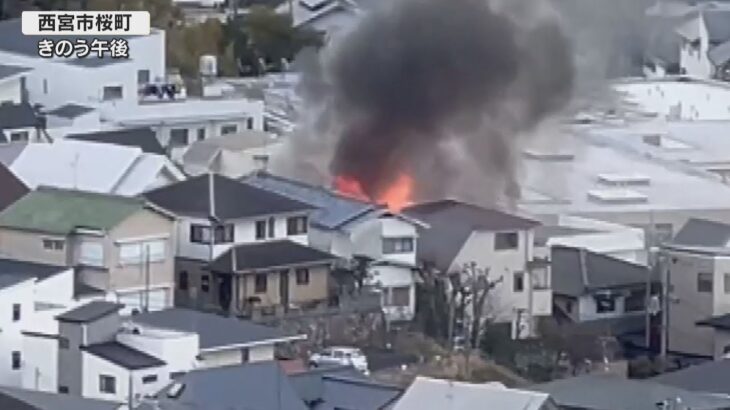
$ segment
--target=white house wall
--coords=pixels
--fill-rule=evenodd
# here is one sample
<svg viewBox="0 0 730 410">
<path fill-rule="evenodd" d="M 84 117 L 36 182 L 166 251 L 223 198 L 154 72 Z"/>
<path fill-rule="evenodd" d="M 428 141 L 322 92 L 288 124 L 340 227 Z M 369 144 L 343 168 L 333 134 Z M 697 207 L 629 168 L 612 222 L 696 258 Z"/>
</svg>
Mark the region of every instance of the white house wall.
<svg viewBox="0 0 730 410">
<path fill-rule="evenodd" d="M 125 333 L 121 333 L 117 335 L 117 341 L 145 353 L 158 358 L 167 364 L 167 371 L 171 373 L 184 371 L 185 372 L 192 370 L 197 366 L 197 362 L 196 357 L 199 351 L 199 339 L 197 334 L 183 334 L 173 337 L 147 337 Z M 143 336 L 146 332 L 143 326 L 140 330 Z"/>
<path fill-rule="evenodd" d="M 270 361 L 275 359 L 275 347 L 272 343 L 268 345 L 264 345 L 256 346 L 249 348 L 249 362 L 253 362 Z"/>
<path fill-rule="evenodd" d="M 34 308 L 33 290 L 34 280 L 30 279 L 20 283 L 0 289 L 0 385 L 5 385 L 17 387 L 22 387 L 25 357 L 22 353 L 23 349 L 23 338 L 22 331 L 25 323 L 32 320 Z M 11 366 L 13 351 L 21 352 L 21 368 L 13 370 Z M 13 322 L 13 304 L 20 304 L 21 316 L 19 321 Z"/>
<path fill-rule="evenodd" d="M 393 287 L 409 287 L 409 304 L 405 308 L 392 306 L 383 306 L 383 311 L 390 320 L 411 320 L 415 314 L 415 285 L 414 274 L 412 269 L 399 266 L 385 265 L 376 266 L 371 269 L 372 278 L 371 279 L 372 283 L 379 283 L 383 289 L 382 294 L 385 299 Z"/>
<path fill-rule="evenodd" d="M 54 393 L 58 392 L 58 341 L 54 338 L 31 336 L 26 336 L 23 340 L 23 349 L 24 361 L 22 387 L 28 389 L 37 390 Z"/>
<path fill-rule="evenodd" d="M 201 356 L 200 366 L 203 368 L 209 368 L 241 364 L 243 359 L 242 352 L 238 349 L 232 349 L 228 350 L 207 352 L 202 352 L 200 356 Z"/>
<path fill-rule="evenodd" d="M 0 103 L 5 102 L 11 102 L 17 104 L 21 102 L 21 86 L 20 77 L 16 77 L 4 81 L 0 80 Z"/>
<path fill-rule="evenodd" d="M 130 377 L 131 379 L 133 388 L 132 392 L 134 396 L 154 394 L 171 381 L 168 372 L 165 366 L 154 368 L 136 370 L 131 372 L 126 369 L 91 354 L 84 352 L 82 355 L 82 397 L 121 402 L 127 402 L 129 397 Z M 106 375 L 115 377 L 116 381 L 116 390 L 115 394 L 105 393 L 99 391 L 99 379 L 100 375 Z M 142 383 L 142 378 L 149 375 L 157 375 L 157 381 L 152 383 L 146 384 Z"/>
<path fill-rule="evenodd" d="M 71 267 L 59 273 L 49 277 L 44 280 L 36 282 L 35 289 L 35 300 L 49 303 L 68 304 L 74 297 L 74 271 Z"/>
</svg>

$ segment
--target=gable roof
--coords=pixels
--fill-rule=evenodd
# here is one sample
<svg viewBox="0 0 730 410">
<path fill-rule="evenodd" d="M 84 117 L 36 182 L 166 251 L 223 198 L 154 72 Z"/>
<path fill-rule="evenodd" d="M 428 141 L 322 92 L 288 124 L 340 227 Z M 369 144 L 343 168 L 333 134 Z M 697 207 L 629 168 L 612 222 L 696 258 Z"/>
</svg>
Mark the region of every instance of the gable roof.
<svg viewBox="0 0 730 410">
<path fill-rule="evenodd" d="M 119 145 L 140 148 L 143 152 L 162 155 L 166 155 L 166 151 L 162 146 L 153 130 L 149 128 L 133 128 L 131 129 L 126 129 L 107 131 L 101 131 L 89 133 L 73 134 L 68 135 L 64 138 L 76 140 L 88 141 Z"/>
<path fill-rule="evenodd" d="M 302 245 L 290 240 L 277 240 L 271 241 L 235 245 L 215 259 L 210 266 L 211 270 L 221 273 L 253 273 L 260 270 L 291 266 L 303 266 L 329 263 L 335 261 L 338 257 L 311 247 Z"/>
<path fill-rule="evenodd" d="M 8 129 L 23 128 L 35 128 L 39 123 L 35 111 L 31 105 L 27 103 L 16 104 L 14 103 L 0 103 L 0 128 L 8 130 Z"/>
<path fill-rule="evenodd" d="M 524 390 L 509 389 L 498 383 L 475 384 L 463 382 L 458 382 L 428 378 L 418 376 L 394 406 L 392 410 L 421 410 L 425 408 L 434 409 L 465 410 L 484 408 L 506 410 L 540 410 L 549 399 L 548 394 Z"/>
<path fill-rule="evenodd" d="M 688 246 L 715 247 L 723 247 L 727 246 L 730 239 L 730 225 L 724 223 L 695 218 L 690 218 L 676 235 L 672 242 L 674 244 Z"/>
<path fill-rule="evenodd" d="M 8 259 L 0 258 L 0 289 L 5 284 L 13 284 L 21 281 L 35 278 L 39 281 L 44 280 L 61 272 L 71 269 L 67 267 Z"/>
<path fill-rule="evenodd" d="M 159 182 L 159 178 L 163 169 L 168 169 L 172 180 L 182 180 L 185 176 L 174 167 L 169 159 L 162 155 L 143 153 L 140 148 L 86 141 L 62 139 L 52 143 L 14 144 L 7 144 L 10 148 L 0 147 L 0 160 L 20 179 L 31 189 L 42 185 L 93 192 L 111 193 L 129 196 L 135 196 Z M 44 164 L 43 168 L 37 165 Z"/>
<path fill-rule="evenodd" d="M 115 410 L 119 409 L 119 403 L 60 394 L 49 393 L 4 386 L 0 386 L 0 409 L 7 410 Z"/>
<path fill-rule="evenodd" d="M 4 165 L 0 162 L 0 187 L 3 187 L 0 190 L 0 211 L 5 209 L 30 191 L 28 187 L 20 180 Z"/>
<path fill-rule="evenodd" d="M 30 68 L 14 65 L 0 64 L 0 80 L 2 80 L 31 70 Z"/>
<path fill-rule="evenodd" d="M 687 367 L 676 371 L 662 374 L 651 379 L 653 381 L 657 383 L 691 391 L 700 392 L 706 392 L 716 394 L 730 395 L 730 359 L 721 359 Z"/>
<path fill-rule="evenodd" d="M 41 187 L 35 191 L 29 193 L 11 205 L 0 214 L 0 227 L 63 235 L 69 234 L 78 228 L 85 228 L 106 231 L 110 230 L 135 213 L 145 208 L 146 204 L 142 199 L 51 188 Z"/>
<path fill-rule="evenodd" d="M 597 374 L 570 378 L 533 386 L 530 388 L 539 391 L 549 393 L 553 400 L 560 406 L 568 408 L 574 408 L 602 410 L 606 409 L 621 410 L 654 410 L 658 408 L 657 404 L 667 400 L 681 399 L 684 406 L 693 409 L 715 410 L 726 409 L 730 404 L 730 399 L 715 396 L 708 394 L 701 394 L 660 384 L 654 381 L 627 379 L 610 374 Z"/>
<path fill-rule="evenodd" d="M 175 410 L 191 409 L 224 410 L 240 408 L 263 410 L 309 410 L 300 398 L 287 377 L 281 370 L 275 361 L 265 361 L 233 366 L 228 366 L 196 370 L 187 373 L 170 386 L 164 389 L 157 395 L 160 408 Z M 168 393 L 171 388 L 178 384 L 184 387 L 176 398 L 169 397 Z"/>
<path fill-rule="evenodd" d="M 278 193 L 309 204 L 319 209 L 312 214 L 312 224 L 327 229 L 337 229 L 348 222 L 371 211 L 378 209 L 377 205 L 340 195 L 329 189 L 274 175 L 270 173 L 261 171 L 245 176 L 242 180 L 252 185 Z"/>
<path fill-rule="evenodd" d="M 649 273 L 648 267 L 598 253 L 593 252 L 583 249 L 561 246 L 552 246 L 551 251 L 551 268 L 552 288 L 554 293 L 569 296 L 578 297 L 591 291 L 645 284 Z M 585 272 L 582 271 L 582 266 L 585 266 Z"/>
<path fill-rule="evenodd" d="M 260 325 L 249 321 L 181 308 L 170 308 L 164 310 L 140 313 L 128 318 L 138 324 L 179 331 L 195 333 L 199 335 L 200 350 L 220 350 L 225 347 L 266 344 L 278 341 L 302 339 L 302 336 L 289 334 L 276 328 Z"/>
<path fill-rule="evenodd" d="M 489 231 L 493 232 L 529 230 L 540 224 L 536 221 L 498 210 L 484 208 L 474 205 L 449 199 L 439 201 L 428 202 L 407 207 L 404 213 L 428 224 L 431 228 L 419 230 L 419 242 L 417 248 L 417 256 L 419 260 L 433 263 L 435 267 L 446 272 L 451 266 L 454 259 L 471 234 L 476 231 Z"/>
<path fill-rule="evenodd" d="M 82 350 L 129 370 L 135 370 L 163 366 L 167 363 L 159 359 L 115 341 L 91 345 L 82 347 Z"/>
<path fill-rule="evenodd" d="M 290 382 L 303 400 L 314 409 L 321 410 L 350 409 L 382 409 L 396 401 L 404 393 L 401 388 L 372 381 L 350 366 L 318 368 L 303 372 L 289 375 Z"/>
<path fill-rule="evenodd" d="M 101 318 L 115 313 L 124 307 L 124 305 L 105 301 L 92 301 L 59 315 L 55 319 L 62 322 L 77 323 L 86 323 L 95 321 Z"/>
<path fill-rule="evenodd" d="M 55 109 L 48 112 L 47 114 L 63 118 L 69 119 L 73 119 L 90 112 L 94 111 L 94 108 L 72 103 L 68 103 L 58 107 Z"/>
<path fill-rule="evenodd" d="M 270 215 L 279 213 L 300 212 L 312 209 L 311 205 L 292 199 L 288 197 L 216 174 L 212 176 L 215 195 L 215 215 L 222 219 L 234 219 Z M 209 200 L 209 182 L 211 178 L 207 173 L 189 179 L 150 191 L 144 194 L 150 201 L 164 208 L 180 215 L 206 218 L 211 215 Z"/>
</svg>

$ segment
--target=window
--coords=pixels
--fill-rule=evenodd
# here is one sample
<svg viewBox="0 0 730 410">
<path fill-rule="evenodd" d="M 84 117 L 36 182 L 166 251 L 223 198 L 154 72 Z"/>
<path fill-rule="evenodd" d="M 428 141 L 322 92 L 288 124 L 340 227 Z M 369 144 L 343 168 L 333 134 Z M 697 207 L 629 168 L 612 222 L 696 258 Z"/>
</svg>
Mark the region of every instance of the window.
<svg viewBox="0 0 730 410">
<path fill-rule="evenodd" d="M 141 242 L 125 243 L 120 245 L 119 254 L 120 263 L 124 265 L 142 264 L 148 260 L 150 262 L 161 262 L 165 260 L 166 256 L 166 240 L 152 240 Z"/>
<path fill-rule="evenodd" d="M 242 348 L 241 351 L 242 363 L 248 363 L 250 360 L 250 352 L 248 348 Z"/>
<path fill-rule="evenodd" d="M 407 285 L 402 287 L 395 287 L 391 288 L 391 302 L 390 306 L 409 306 L 410 302 L 410 289 Z"/>
<path fill-rule="evenodd" d="M 210 279 L 209 275 L 202 275 L 201 278 L 201 290 L 204 292 L 209 292 L 210 288 Z"/>
<path fill-rule="evenodd" d="M 197 131 L 197 140 L 200 141 L 204 140 L 206 135 L 206 129 L 204 128 L 198 128 Z"/>
<path fill-rule="evenodd" d="M 103 267 L 104 265 L 104 251 L 102 243 L 98 242 L 83 241 L 80 245 L 79 252 L 79 263 L 86 266 Z"/>
<path fill-rule="evenodd" d="M 504 250 L 517 249 L 519 244 L 519 237 L 517 232 L 501 232 L 495 234 L 495 250 Z"/>
<path fill-rule="evenodd" d="M 264 220 L 259 220 L 261 221 L 256 221 L 255 225 L 255 231 L 256 239 L 265 239 L 266 237 L 266 221 Z"/>
<path fill-rule="evenodd" d="M 18 351 L 13 351 L 11 355 L 11 362 L 12 360 L 11 366 L 13 370 L 17 370 L 20 369 L 21 365 L 21 353 Z"/>
<path fill-rule="evenodd" d="M 180 271 L 178 277 L 178 286 L 179 290 L 187 290 L 189 285 L 188 280 L 189 282 L 188 272 L 186 271 Z"/>
<path fill-rule="evenodd" d="M 287 235 L 298 235 L 307 233 L 308 220 L 306 216 L 300 216 L 294 217 L 287 218 Z"/>
<path fill-rule="evenodd" d="M 712 293 L 713 289 L 713 282 L 712 273 L 698 273 L 697 278 L 697 291 L 701 293 Z"/>
<path fill-rule="evenodd" d="M 524 273 L 522 272 L 514 272 L 513 277 L 513 291 L 516 292 L 520 292 L 524 291 Z"/>
<path fill-rule="evenodd" d="M 99 391 L 105 393 L 116 394 L 116 380 L 113 376 L 103 375 L 99 375 Z"/>
<path fill-rule="evenodd" d="M 549 272 L 547 268 L 534 268 L 531 274 L 533 286 L 533 289 L 538 290 L 550 289 Z"/>
<path fill-rule="evenodd" d="M 615 298 L 609 295 L 597 295 L 594 297 L 596 305 L 596 313 L 609 313 L 614 312 L 616 307 L 615 304 Z"/>
<path fill-rule="evenodd" d="M 117 100 L 123 98 L 123 87 L 119 86 L 107 86 L 103 88 L 103 93 L 102 97 L 103 101 Z"/>
<path fill-rule="evenodd" d="M 12 311 L 12 318 L 13 322 L 18 322 L 21 318 L 21 305 L 19 304 L 13 304 Z"/>
<path fill-rule="evenodd" d="M 730 273 L 725 273 L 724 276 L 724 291 L 726 294 L 730 293 Z"/>
<path fill-rule="evenodd" d="M 64 394 L 68 394 L 69 392 L 69 388 L 66 386 L 59 386 L 58 391 L 59 393 Z"/>
<path fill-rule="evenodd" d="M 231 224 L 220 226 L 215 226 L 215 243 L 230 243 L 234 241 L 234 226 Z"/>
<path fill-rule="evenodd" d="M 255 292 L 258 293 L 265 293 L 267 290 L 267 274 L 256 274 L 255 277 Z"/>
<path fill-rule="evenodd" d="M 271 238 L 275 237 L 275 219 L 272 217 L 270 217 L 268 221 L 268 237 Z"/>
<path fill-rule="evenodd" d="M 642 312 L 645 310 L 646 300 L 646 293 L 644 289 L 639 290 L 632 290 L 629 294 L 625 299 L 624 304 L 625 304 L 624 309 L 627 312 Z"/>
<path fill-rule="evenodd" d="M 64 248 L 64 241 L 62 240 L 48 239 L 43 239 L 43 248 L 47 250 L 63 250 Z"/>
<path fill-rule="evenodd" d="M 137 73 L 137 81 L 138 85 L 142 85 L 147 84 L 150 82 L 150 71 L 148 70 L 138 70 Z"/>
<path fill-rule="evenodd" d="M 59 337 L 58 342 L 59 340 L 59 348 L 62 349 L 68 349 L 69 347 L 69 341 L 67 338 L 63 337 Z"/>
<path fill-rule="evenodd" d="M 296 269 L 296 281 L 297 285 L 305 285 L 309 284 L 309 270 L 305 268 L 299 268 L 301 269 Z"/>
<path fill-rule="evenodd" d="M 192 224 L 190 230 L 190 241 L 193 243 L 201 243 L 208 244 L 210 241 L 210 229 L 208 226 Z"/>
<path fill-rule="evenodd" d="M 143 376 L 142 381 L 143 384 L 147 384 L 156 382 L 158 379 L 157 375 L 146 375 L 148 376 Z"/>
<path fill-rule="evenodd" d="M 43 82 L 43 93 L 47 95 L 48 93 L 48 84 L 47 79 L 44 79 Z"/>
<path fill-rule="evenodd" d="M 413 252 L 414 248 L 414 242 L 413 238 L 407 237 L 400 238 L 383 238 L 383 254 L 389 254 L 406 253 Z"/>
<path fill-rule="evenodd" d="M 188 129 L 184 128 L 180 128 L 176 129 L 170 129 L 170 140 L 169 145 L 174 146 L 184 146 L 188 145 Z"/>
<path fill-rule="evenodd" d="M 250 130 L 254 128 L 254 123 L 253 118 L 247 118 L 247 128 Z"/>
<path fill-rule="evenodd" d="M 183 371 L 177 371 L 179 372 L 174 372 L 170 373 L 170 378 L 171 380 L 175 380 L 185 375 L 185 372 Z"/>
<path fill-rule="evenodd" d="M 224 135 L 233 134 L 237 132 L 237 125 L 233 124 L 228 124 L 230 125 L 225 125 L 221 126 L 221 135 Z"/>
<path fill-rule="evenodd" d="M 17 132 L 11 132 L 10 135 L 10 141 L 28 141 L 29 139 L 29 132 L 27 131 L 21 131 Z"/>
</svg>

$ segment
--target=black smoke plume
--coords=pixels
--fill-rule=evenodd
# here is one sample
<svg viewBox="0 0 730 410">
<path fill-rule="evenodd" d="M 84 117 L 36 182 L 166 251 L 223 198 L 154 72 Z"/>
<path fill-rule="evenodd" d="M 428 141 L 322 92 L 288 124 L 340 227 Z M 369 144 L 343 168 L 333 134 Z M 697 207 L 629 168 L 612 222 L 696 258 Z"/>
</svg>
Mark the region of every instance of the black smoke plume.
<svg viewBox="0 0 730 410">
<path fill-rule="evenodd" d="M 421 199 L 451 195 L 467 199 L 495 201 L 500 197 L 514 199 L 519 196 L 516 168 L 521 138 L 545 118 L 563 107 L 570 99 L 573 80 L 573 64 L 570 46 L 555 17 L 543 2 L 534 0 L 390 0 L 387 5 L 370 13 L 352 30 L 319 57 L 318 65 L 307 72 L 302 82 L 304 101 L 312 117 L 307 135 L 298 135 L 298 154 L 317 153 L 328 163 L 330 175 L 342 175 L 357 179 L 367 194 L 375 198 L 401 173 L 408 173 L 415 180 L 416 195 Z"/>
</svg>

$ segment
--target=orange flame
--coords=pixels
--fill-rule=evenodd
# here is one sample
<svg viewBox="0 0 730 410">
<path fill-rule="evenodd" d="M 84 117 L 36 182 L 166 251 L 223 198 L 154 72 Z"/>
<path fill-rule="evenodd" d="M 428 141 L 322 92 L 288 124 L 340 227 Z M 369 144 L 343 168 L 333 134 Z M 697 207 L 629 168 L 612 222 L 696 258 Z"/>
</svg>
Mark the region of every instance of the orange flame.
<svg viewBox="0 0 730 410">
<path fill-rule="evenodd" d="M 386 205 L 392 212 L 399 212 L 410 203 L 413 191 L 413 179 L 405 173 L 401 173 L 397 177 L 388 187 L 376 196 L 375 202 Z M 336 190 L 345 195 L 359 200 L 370 201 L 372 200 L 364 191 L 360 182 L 353 178 L 345 176 L 336 176 L 334 183 Z"/>
</svg>

